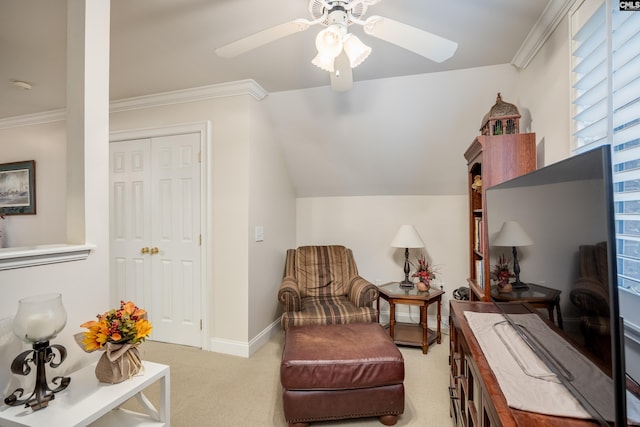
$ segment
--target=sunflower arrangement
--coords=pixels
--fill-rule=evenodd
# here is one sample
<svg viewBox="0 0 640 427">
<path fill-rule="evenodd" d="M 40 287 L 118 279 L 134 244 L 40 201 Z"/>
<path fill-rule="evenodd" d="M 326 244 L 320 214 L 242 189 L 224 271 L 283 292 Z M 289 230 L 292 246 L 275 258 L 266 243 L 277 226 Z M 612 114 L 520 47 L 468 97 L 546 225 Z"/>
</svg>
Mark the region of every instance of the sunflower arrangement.
<svg viewBox="0 0 640 427">
<path fill-rule="evenodd" d="M 92 320 L 84 323 L 80 326 L 89 330 L 83 333 L 84 337 L 82 344 L 87 352 L 103 349 L 107 343 L 120 344 L 129 344 L 134 345 L 144 341 L 150 334 L 152 330 L 152 325 L 146 318 L 146 311 L 138 307 L 131 301 L 125 302 L 121 301 L 119 309 L 112 309 L 101 315 L 97 315 L 97 320 Z"/>
</svg>

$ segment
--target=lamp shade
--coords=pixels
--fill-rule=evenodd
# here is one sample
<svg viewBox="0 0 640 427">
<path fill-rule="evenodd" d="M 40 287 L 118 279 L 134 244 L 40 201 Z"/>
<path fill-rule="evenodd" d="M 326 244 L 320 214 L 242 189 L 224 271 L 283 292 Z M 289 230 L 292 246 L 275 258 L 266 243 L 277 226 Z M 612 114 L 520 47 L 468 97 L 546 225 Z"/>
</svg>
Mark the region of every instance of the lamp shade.
<svg viewBox="0 0 640 427">
<path fill-rule="evenodd" d="M 344 50 L 349 58 L 350 62 L 351 68 L 355 68 L 359 65 L 368 57 L 372 50 L 369 46 L 365 45 L 358 37 L 352 34 L 348 34 L 343 38 Z"/>
<path fill-rule="evenodd" d="M 335 25 L 331 25 L 318 33 L 315 41 L 317 50 L 322 55 L 335 58 L 342 51 L 343 47 L 341 28 Z"/>
<path fill-rule="evenodd" d="M 314 65 L 323 70 L 330 72 L 334 72 L 335 68 L 334 66 L 335 58 L 333 57 L 326 56 L 319 52 L 314 58 L 311 62 Z"/>
<path fill-rule="evenodd" d="M 66 325 L 67 317 L 60 294 L 55 293 L 35 296 L 21 299 L 19 302 L 18 310 L 13 321 L 13 331 L 16 336 L 26 342 L 39 342 L 46 341 L 55 337 Z"/>
<path fill-rule="evenodd" d="M 391 243 L 391 247 L 402 248 L 420 248 L 424 247 L 424 243 L 417 231 L 413 225 L 402 225 L 396 234 Z"/>
<path fill-rule="evenodd" d="M 505 221 L 494 240 L 493 245 L 496 246 L 515 247 L 533 245 L 533 242 L 531 238 L 517 221 Z"/>
</svg>

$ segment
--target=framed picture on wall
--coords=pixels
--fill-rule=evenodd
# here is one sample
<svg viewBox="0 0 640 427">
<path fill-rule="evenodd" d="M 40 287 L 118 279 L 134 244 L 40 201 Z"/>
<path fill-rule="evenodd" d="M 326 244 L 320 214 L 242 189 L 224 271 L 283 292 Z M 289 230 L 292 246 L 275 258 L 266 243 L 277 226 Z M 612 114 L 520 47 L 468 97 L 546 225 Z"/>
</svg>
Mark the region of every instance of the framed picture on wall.
<svg viewBox="0 0 640 427">
<path fill-rule="evenodd" d="M 35 182 L 35 160 L 24 161 L 0 164 L 0 214 L 11 215 L 36 214 Z"/>
</svg>

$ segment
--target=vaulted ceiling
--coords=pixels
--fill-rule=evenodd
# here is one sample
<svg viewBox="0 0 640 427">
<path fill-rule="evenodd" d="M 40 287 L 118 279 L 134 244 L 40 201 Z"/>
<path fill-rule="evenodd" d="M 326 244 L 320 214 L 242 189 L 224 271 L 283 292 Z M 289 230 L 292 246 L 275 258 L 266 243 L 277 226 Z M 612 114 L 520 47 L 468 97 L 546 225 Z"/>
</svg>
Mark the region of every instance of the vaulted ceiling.
<svg viewBox="0 0 640 427">
<path fill-rule="evenodd" d="M 322 90 L 324 99 L 310 114 L 319 114 L 318 107 L 326 108 L 327 121 L 340 122 L 340 105 L 348 104 L 357 93 L 331 93 L 329 75 L 310 63 L 315 54 L 315 36 L 322 27 L 316 26 L 273 42 L 233 58 L 220 58 L 215 53 L 216 48 L 256 32 L 298 18 L 310 18 L 307 0 L 111 0 L 110 98 L 114 100 L 252 78 L 271 95 L 301 89 Z M 353 71 L 354 86 L 392 77 L 409 76 L 509 63 L 519 66 L 525 65 L 537 36 L 549 26 L 554 14 L 568 6 L 573 0 L 384 0 L 369 6 L 366 16 L 378 15 L 402 22 L 457 42 L 458 48 L 453 57 L 443 63 L 437 63 L 394 45 L 365 34 L 360 26 L 352 25 L 348 29 L 373 49 L 371 55 Z M 0 8 L 0 119 L 65 108 L 66 0 L 1 0 Z M 370 164 L 376 166 L 371 176 L 359 175 L 362 182 L 372 182 L 376 171 L 383 170 L 395 153 L 385 150 L 373 132 L 369 145 L 378 148 L 379 154 L 368 153 Z M 314 188 L 302 170 L 295 186 L 301 195 L 328 195 L 337 193 L 330 187 Z M 346 144 L 350 131 L 344 126 L 332 125 L 332 132 L 315 138 L 325 137 L 328 151 L 331 143 Z M 285 140 L 292 131 L 279 129 L 283 144 L 293 170 L 295 151 L 292 140 Z M 356 194 L 369 194 L 377 190 L 362 188 L 355 182 Z M 408 187 L 405 179 L 403 191 L 390 188 L 384 194 L 402 194 Z M 14 85 L 15 80 L 31 84 L 31 91 Z M 330 152 L 315 154 L 330 163 Z M 398 130 L 410 135 L 413 129 Z M 488 109 L 494 100 L 486 99 Z M 346 178 L 353 172 L 343 171 Z"/>
<path fill-rule="evenodd" d="M 245 79 L 253 79 L 269 92 L 273 92 L 329 85 L 329 74 L 309 63 L 315 54 L 315 36 L 322 26 L 315 26 L 302 33 L 294 34 L 234 58 L 220 58 L 213 52 L 217 47 L 272 26 L 298 18 L 309 18 L 308 0 L 111 0 L 111 74 L 110 89 L 111 100 Z M 546 1 L 514 0 L 383 0 L 368 8 L 366 16 L 377 15 L 391 18 L 455 41 L 459 46 L 453 58 L 439 64 L 391 44 L 366 35 L 358 25 L 349 28 L 374 50 L 369 58 L 354 70 L 354 81 L 358 81 L 459 69 L 511 62 L 547 6 Z M 62 108 L 65 101 L 66 0 L 3 0 L 0 5 L 0 118 Z M 24 81 L 33 86 L 28 92 L 11 85 L 14 80 Z"/>
</svg>

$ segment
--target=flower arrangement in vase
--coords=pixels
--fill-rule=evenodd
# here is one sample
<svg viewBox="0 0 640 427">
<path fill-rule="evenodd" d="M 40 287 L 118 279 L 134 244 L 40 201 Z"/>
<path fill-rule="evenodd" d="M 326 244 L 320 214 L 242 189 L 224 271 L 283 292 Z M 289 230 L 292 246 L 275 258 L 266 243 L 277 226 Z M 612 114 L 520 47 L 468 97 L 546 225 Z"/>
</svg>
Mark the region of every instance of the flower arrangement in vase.
<svg viewBox="0 0 640 427">
<path fill-rule="evenodd" d="M 82 345 L 85 351 L 90 352 L 97 350 L 105 350 L 96 367 L 96 375 L 99 381 L 109 383 L 117 383 L 129 378 L 138 373 L 143 365 L 137 348 L 150 334 L 152 330 L 152 325 L 146 318 L 146 311 L 138 307 L 131 301 L 125 302 L 121 301 L 119 309 L 112 309 L 101 315 L 97 315 L 97 320 L 92 320 L 84 323 L 80 326 L 89 330 L 83 333 Z"/>
<path fill-rule="evenodd" d="M 417 286 L 419 291 L 428 291 L 430 287 L 430 281 L 436 278 L 436 272 L 434 267 L 426 260 L 424 255 L 420 255 L 417 261 L 418 264 L 416 272 L 411 277 L 418 277 L 418 282 Z"/>
<path fill-rule="evenodd" d="M 490 274 L 490 278 L 497 281 L 498 291 L 502 293 L 512 292 L 512 286 L 509 282 L 509 279 L 516 276 L 511 271 L 506 257 L 503 253 L 498 259 L 498 260 Z"/>
</svg>

